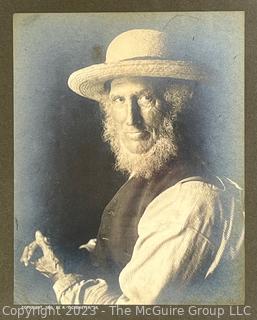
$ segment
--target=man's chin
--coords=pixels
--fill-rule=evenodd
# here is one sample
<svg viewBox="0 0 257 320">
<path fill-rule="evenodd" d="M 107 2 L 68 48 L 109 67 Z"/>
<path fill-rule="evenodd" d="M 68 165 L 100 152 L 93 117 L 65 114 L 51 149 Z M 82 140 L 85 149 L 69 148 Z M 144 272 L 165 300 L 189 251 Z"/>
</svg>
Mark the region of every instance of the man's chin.
<svg viewBox="0 0 257 320">
<path fill-rule="evenodd" d="M 168 137 L 157 140 L 151 147 L 149 147 L 146 152 L 144 147 L 143 151 L 138 148 L 136 153 L 135 150 L 130 151 L 126 146 L 126 149 L 122 143 L 117 151 L 116 149 L 116 166 L 115 164 L 116 170 L 126 173 L 132 174 L 136 177 L 140 177 L 149 179 L 155 174 L 159 172 L 165 168 L 167 164 L 171 159 L 176 157 L 176 149 L 174 145 Z"/>
<path fill-rule="evenodd" d="M 121 148 L 127 153 L 135 156 L 139 156 L 144 154 L 148 152 L 153 146 L 154 145 L 153 141 L 147 140 L 149 141 L 145 141 L 145 140 L 143 141 L 132 141 L 124 143 L 125 142 L 121 142 Z"/>
</svg>

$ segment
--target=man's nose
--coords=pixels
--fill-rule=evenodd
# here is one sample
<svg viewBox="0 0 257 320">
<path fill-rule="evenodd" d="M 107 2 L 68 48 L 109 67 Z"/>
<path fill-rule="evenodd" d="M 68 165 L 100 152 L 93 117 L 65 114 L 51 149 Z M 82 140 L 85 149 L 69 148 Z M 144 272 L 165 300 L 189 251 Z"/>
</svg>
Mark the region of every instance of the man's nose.
<svg viewBox="0 0 257 320">
<path fill-rule="evenodd" d="M 126 124 L 131 126 L 140 124 L 141 122 L 141 118 L 140 109 L 138 105 L 135 97 L 133 97 L 128 101 L 127 106 L 127 111 Z"/>
</svg>

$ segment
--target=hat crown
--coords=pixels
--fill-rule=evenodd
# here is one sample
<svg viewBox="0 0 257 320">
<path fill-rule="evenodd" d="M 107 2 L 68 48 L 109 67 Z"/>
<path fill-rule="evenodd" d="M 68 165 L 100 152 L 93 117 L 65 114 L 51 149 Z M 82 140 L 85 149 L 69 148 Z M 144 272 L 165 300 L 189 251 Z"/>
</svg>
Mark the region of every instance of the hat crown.
<svg viewBox="0 0 257 320">
<path fill-rule="evenodd" d="M 106 57 L 106 63 L 113 63 L 124 60 L 139 58 L 144 59 L 148 59 L 152 57 L 163 59 L 168 59 L 170 55 L 168 44 L 167 35 L 163 32 L 155 30 L 145 29 L 133 29 L 135 30 L 130 30 L 119 35 L 111 42 L 107 50 Z"/>
<path fill-rule="evenodd" d="M 68 81 L 68 85 L 74 92 L 97 101 L 101 101 L 108 93 L 104 84 L 108 81 L 122 77 L 156 77 L 200 81 L 208 78 L 206 74 L 199 68 L 189 61 L 185 61 L 174 59 L 174 51 L 169 50 L 172 46 L 173 41 L 166 33 L 155 30 L 145 29 L 133 29 L 125 32 L 117 36 L 110 44 L 107 50 L 105 63 L 97 64 L 78 70 L 72 73 Z"/>
</svg>

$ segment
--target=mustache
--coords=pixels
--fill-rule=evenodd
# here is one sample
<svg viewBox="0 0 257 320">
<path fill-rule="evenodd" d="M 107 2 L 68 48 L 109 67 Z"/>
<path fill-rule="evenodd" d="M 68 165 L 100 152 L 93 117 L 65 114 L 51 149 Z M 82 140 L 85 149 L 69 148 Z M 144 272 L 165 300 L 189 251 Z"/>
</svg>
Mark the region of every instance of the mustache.
<svg viewBox="0 0 257 320">
<path fill-rule="evenodd" d="M 104 127 L 103 137 L 104 141 L 109 143 L 116 159 L 115 166 L 116 170 L 126 174 L 132 174 L 137 177 L 142 177 L 148 179 L 150 178 L 164 168 L 171 159 L 177 158 L 178 154 L 178 145 L 176 136 L 174 130 L 174 122 L 169 115 L 164 117 L 162 122 L 158 128 L 144 127 L 144 129 L 151 134 L 155 141 L 155 143 L 149 150 L 142 154 L 131 154 L 120 144 L 119 133 L 116 128 L 115 121 L 107 113 L 103 123 Z M 135 126 L 132 130 L 139 130 Z"/>
</svg>

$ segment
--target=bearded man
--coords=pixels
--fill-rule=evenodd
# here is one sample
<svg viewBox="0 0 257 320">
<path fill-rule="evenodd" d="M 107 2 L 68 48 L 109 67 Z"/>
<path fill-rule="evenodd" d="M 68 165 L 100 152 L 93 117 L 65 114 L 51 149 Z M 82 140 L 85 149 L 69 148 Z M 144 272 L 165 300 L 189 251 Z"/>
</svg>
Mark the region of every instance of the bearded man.
<svg viewBox="0 0 257 320">
<path fill-rule="evenodd" d="M 53 280 L 57 301 L 63 304 L 103 304 L 208 303 L 229 304 L 242 302 L 241 293 L 237 291 L 242 274 L 243 259 L 242 254 L 243 227 L 244 225 L 240 199 L 241 189 L 229 179 L 216 177 L 208 169 L 191 143 L 190 136 L 192 128 L 186 128 L 186 117 L 196 105 L 197 86 L 206 76 L 202 71 L 190 62 L 172 60 L 166 35 L 162 32 L 151 30 L 130 30 L 116 37 L 108 47 L 105 64 L 94 65 L 74 72 L 69 79 L 69 85 L 72 90 L 81 95 L 99 102 L 104 115 L 104 139 L 109 142 L 116 158 L 116 169 L 129 175 L 129 179 L 120 189 L 104 210 L 97 238 L 82 246 L 91 252 L 96 275 L 86 279 L 74 274 L 66 274 L 61 263 L 55 255 L 47 239 L 38 230 L 33 242 L 25 248 L 21 260 L 26 266 L 30 263 L 39 271 Z M 35 250 L 39 247 L 43 250 L 43 255 L 39 260 L 32 260 Z"/>
</svg>

